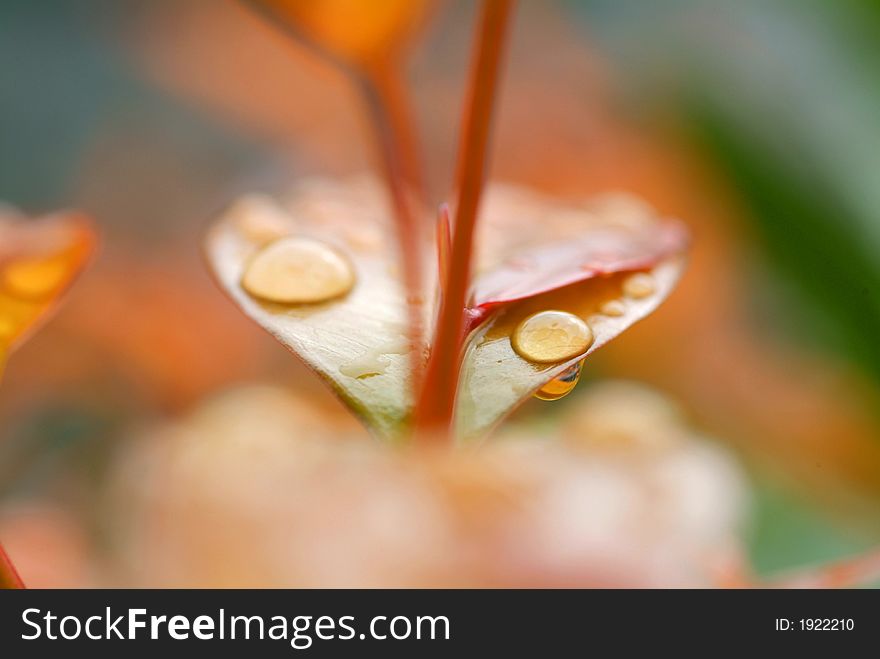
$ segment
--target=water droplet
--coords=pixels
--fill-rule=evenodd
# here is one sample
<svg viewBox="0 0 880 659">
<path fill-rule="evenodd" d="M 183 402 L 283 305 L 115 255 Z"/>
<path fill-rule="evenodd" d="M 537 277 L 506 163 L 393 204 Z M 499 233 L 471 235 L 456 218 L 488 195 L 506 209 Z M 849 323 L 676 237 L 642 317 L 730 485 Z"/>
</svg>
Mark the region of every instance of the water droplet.
<svg viewBox="0 0 880 659">
<path fill-rule="evenodd" d="M 355 273 L 349 260 L 335 248 L 318 240 L 301 237 L 288 237 L 272 242 L 255 254 L 248 265 L 241 282 L 244 289 L 254 296 L 272 302 L 292 304 L 321 302 L 341 296 L 350 291 L 355 282 Z"/>
<path fill-rule="evenodd" d="M 389 365 L 391 355 L 404 355 L 410 352 L 410 343 L 407 337 L 402 336 L 373 349 L 369 349 L 354 359 L 340 366 L 339 370 L 343 375 L 357 379 L 362 379 L 383 374 Z"/>
<path fill-rule="evenodd" d="M 627 278 L 623 283 L 623 292 L 629 297 L 636 299 L 641 299 L 649 296 L 655 292 L 656 288 L 656 283 L 652 275 L 645 273 L 635 273 Z"/>
<path fill-rule="evenodd" d="M 561 374 L 546 384 L 534 394 L 537 399 L 548 401 L 557 400 L 569 394 L 576 386 L 580 378 L 584 362 L 582 359 L 581 361 L 564 370 Z"/>
<path fill-rule="evenodd" d="M 583 354 L 593 342 L 593 334 L 588 324 L 579 317 L 567 312 L 549 310 L 536 313 L 522 321 L 515 330 L 512 339 L 512 346 L 520 356 L 532 362 L 545 363 L 556 363 Z"/>
<path fill-rule="evenodd" d="M 339 371 L 344 375 L 356 379 L 363 379 L 383 374 L 387 368 L 388 364 L 384 361 L 379 359 L 383 354 L 375 351 L 370 351 L 347 363 L 340 366 Z"/>
<path fill-rule="evenodd" d="M 604 315 L 612 317 L 619 317 L 624 315 L 626 308 L 623 302 L 617 299 L 613 299 L 607 301 L 600 306 L 600 312 Z"/>
<path fill-rule="evenodd" d="M 3 287 L 11 294 L 19 298 L 32 299 L 37 299 L 49 296 L 55 289 L 63 283 L 68 270 L 68 266 L 65 260 L 60 258 L 44 258 L 42 259 L 22 259 L 13 261 L 7 264 L 3 272 Z"/>
<path fill-rule="evenodd" d="M 295 224 L 292 218 L 277 202 L 267 195 L 259 194 L 249 194 L 235 201 L 227 212 L 238 231 L 249 241 L 258 245 L 263 245 L 288 235 L 293 231 Z"/>
</svg>

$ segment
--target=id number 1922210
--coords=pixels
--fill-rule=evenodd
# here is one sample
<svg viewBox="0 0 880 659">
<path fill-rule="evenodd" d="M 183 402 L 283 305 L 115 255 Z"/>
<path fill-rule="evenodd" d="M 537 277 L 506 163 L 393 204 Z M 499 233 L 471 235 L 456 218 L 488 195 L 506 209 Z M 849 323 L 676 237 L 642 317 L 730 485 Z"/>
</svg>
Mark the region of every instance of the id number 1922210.
<svg viewBox="0 0 880 659">
<path fill-rule="evenodd" d="M 854 628 L 854 619 L 850 618 L 807 618 L 795 619 L 777 618 L 775 622 L 775 630 L 780 631 L 794 630 L 801 631 L 852 631 Z"/>
</svg>

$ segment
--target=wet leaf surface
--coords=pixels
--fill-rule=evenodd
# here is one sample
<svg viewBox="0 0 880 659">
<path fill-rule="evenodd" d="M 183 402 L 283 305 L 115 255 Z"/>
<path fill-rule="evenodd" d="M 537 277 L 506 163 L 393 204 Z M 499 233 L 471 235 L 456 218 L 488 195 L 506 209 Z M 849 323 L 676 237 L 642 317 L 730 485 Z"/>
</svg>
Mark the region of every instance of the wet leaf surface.
<svg viewBox="0 0 880 659">
<path fill-rule="evenodd" d="M 498 186 L 489 190 L 482 215 L 471 316 L 473 331 L 468 340 L 458 395 L 456 427 L 460 437 L 476 437 L 492 429 L 503 417 L 539 389 L 654 310 L 671 291 L 682 271 L 687 232 L 678 223 L 657 218 L 647 207 L 630 197 L 614 196 L 582 206 L 567 206 L 517 188 Z M 275 207 L 234 204 L 211 231 L 207 243 L 208 259 L 221 286 L 250 316 L 329 382 L 336 393 L 381 437 L 395 438 L 412 412 L 405 299 L 396 258 L 390 212 L 381 187 L 369 178 L 337 183 L 314 179 L 302 182 Z M 241 283 L 249 265 L 269 239 L 292 235 L 322 241 L 351 260 L 357 281 L 346 295 L 316 304 L 283 305 L 266 302 L 245 291 Z M 564 310 L 588 322 L 594 339 L 584 352 L 560 363 L 534 364 L 515 353 L 510 340 L 518 324 L 528 316 L 541 310 Z M 285 214 L 286 229 L 266 235 L 265 226 L 278 225 L 278 217 Z M 425 321 L 434 318 L 436 299 L 423 307 Z M 437 255 L 437 246 L 425 245 L 425 255 Z M 437 272 L 436 262 L 425 270 Z"/>
<path fill-rule="evenodd" d="M 388 206 L 379 186 L 370 180 L 341 183 L 313 180 L 304 182 L 288 195 L 284 211 L 288 212 L 288 234 L 322 241 L 345 254 L 354 267 L 355 281 L 353 288 L 344 296 L 316 304 L 282 305 L 260 301 L 246 292 L 240 285 L 248 264 L 262 246 L 248 235 L 248 218 L 255 219 L 254 210 L 233 205 L 210 233 L 207 243 L 208 258 L 218 282 L 245 312 L 326 380 L 334 390 L 380 437 L 394 438 L 411 409 L 406 302 L 399 274 Z"/>
<path fill-rule="evenodd" d="M 585 281 L 524 300 L 499 311 L 471 335 L 467 346 L 458 394 L 456 424 L 458 436 L 465 438 L 474 438 L 487 433 L 508 414 L 537 391 L 632 325 L 654 311 L 673 289 L 683 269 L 683 257 L 673 256 L 646 270 L 656 283 L 654 293 L 640 299 L 623 296 L 624 281 L 633 274 L 625 272 Z M 518 325 L 531 314 L 548 309 L 568 312 L 586 321 L 593 333 L 593 342 L 584 353 L 555 364 L 537 363 L 526 360 L 514 350 L 511 339 Z M 618 301 L 623 308 L 619 316 L 610 316 L 600 312 L 601 307 L 610 300 Z M 590 367 L 588 358 L 584 367 Z"/>
<path fill-rule="evenodd" d="M 456 417 L 457 435 L 474 438 L 491 430 L 502 418 L 550 382 L 655 309 L 672 290 L 681 273 L 689 233 L 681 222 L 659 217 L 653 209 L 638 198 L 624 193 L 609 193 L 580 204 L 564 203 L 534 192 L 510 186 L 497 185 L 489 189 L 480 228 L 477 258 L 478 272 L 472 289 L 468 328 L 474 330 L 468 339 L 459 388 Z M 518 325 L 529 315 L 546 310 L 567 311 L 587 322 L 595 338 L 585 352 L 555 364 L 535 364 L 518 355 L 510 342 Z"/>
<path fill-rule="evenodd" d="M 665 258 L 682 252 L 688 245 L 687 229 L 678 221 L 658 218 L 653 210 L 638 198 L 620 193 L 606 195 L 579 206 L 571 206 L 529 191 L 497 185 L 489 194 L 480 234 L 482 268 L 472 287 L 471 307 L 483 313 L 499 306 L 597 277 L 650 267 Z"/>
</svg>

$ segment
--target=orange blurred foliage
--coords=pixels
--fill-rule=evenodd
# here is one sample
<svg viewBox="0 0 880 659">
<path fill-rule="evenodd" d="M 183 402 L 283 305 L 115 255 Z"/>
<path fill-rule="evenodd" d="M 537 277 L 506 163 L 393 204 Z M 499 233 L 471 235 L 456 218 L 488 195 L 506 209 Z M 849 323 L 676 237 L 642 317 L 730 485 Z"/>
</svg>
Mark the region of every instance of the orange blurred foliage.
<svg viewBox="0 0 880 659">
<path fill-rule="evenodd" d="M 433 4 L 430 0 L 378 0 L 366 3 L 361 0 L 252 0 L 252 4 L 309 43 L 333 57 L 363 68 L 371 68 L 393 58 L 423 22 Z"/>
<path fill-rule="evenodd" d="M 700 421 L 754 455 L 766 458 L 814 491 L 844 479 L 873 494 L 880 492 L 880 452 L 868 402 L 878 393 L 840 365 L 785 344 L 761 329 L 751 315 L 741 268 L 745 220 L 734 194 L 676 134 L 638 127 L 623 114 L 609 83 L 605 65 L 561 12 L 544 6 L 523 4 L 512 43 L 512 56 L 501 100 L 492 176 L 523 182 L 567 198 L 623 188 L 634 191 L 667 214 L 686 219 L 695 236 L 691 266 L 678 291 L 655 316 L 606 349 L 602 362 L 614 372 L 651 381 L 684 400 Z M 341 87 L 339 75 L 295 48 L 234 5 L 206 8 L 191 5 L 184 19 L 156 10 L 135 45 L 148 74 L 174 92 L 189 97 L 255 135 L 272 137 L 294 147 L 305 164 L 325 172 L 351 171 L 364 167 L 363 137 L 355 129 L 359 111 Z M 435 57 L 418 57 L 413 85 L 420 109 L 435 189 L 447 188 L 464 70 L 457 52 L 467 40 L 469 27 L 443 22 L 443 41 L 424 44 Z"/>
</svg>

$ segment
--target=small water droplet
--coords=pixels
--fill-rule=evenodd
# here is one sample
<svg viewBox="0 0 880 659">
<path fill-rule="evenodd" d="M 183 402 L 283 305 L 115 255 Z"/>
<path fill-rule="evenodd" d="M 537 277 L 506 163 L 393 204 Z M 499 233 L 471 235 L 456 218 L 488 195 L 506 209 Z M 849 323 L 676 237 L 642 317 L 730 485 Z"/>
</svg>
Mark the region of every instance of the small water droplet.
<svg viewBox="0 0 880 659">
<path fill-rule="evenodd" d="M 344 375 L 356 379 L 363 379 L 383 374 L 387 367 L 387 363 L 379 360 L 381 354 L 374 352 L 369 352 L 339 367 L 339 371 Z"/>
<path fill-rule="evenodd" d="M 374 349 L 369 349 L 357 357 L 339 367 L 339 371 L 344 375 L 357 379 L 363 379 L 383 374 L 389 365 L 389 356 L 394 355 L 403 355 L 408 354 L 411 348 L 408 337 L 402 336 L 398 338 L 385 343 Z"/>
<path fill-rule="evenodd" d="M 655 292 L 656 288 L 656 283 L 652 275 L 645 273 L 635 273 L 627 278 L 623 283 L 623 292 L 629 297 L 636 299 L 641 299 L 649 296 Z"/>
<path fill-rule="evenodd" d="M 58 258 L 44 258 L 42 259 L 23 259 L 12 261 L 7 264 L 3 272 L 3 287 L 14 296 L 26 299 L 40 299 L 48 296 L 62 284 L 67 273 L 68 267 L 64 259 Z"/>
<path fill-rule="evenodd" d="M 254 255 L 247 267 L 241 282 L 244 289 L 252 295 L 267 301 L 290 304 L 322 302 L 347 294 L 355 284 L 355 273 L 350 261 L 335 248 L 321 241 L 302 237 L 288 237 L 270 243 Z"/>
<path fill-rule="evenodd" d="M 623 302 L 616 299 L 606 301 L 600 307 L 600 312 L 604 315 L 612 317 L 619 317 L 625 315 L 626 308 Z"/>
<path fill-rule="evenodd" d="M 237 230 L 249 241 L 258 245 L 263 245 L 290 234 L 296 226 L 292 217 L 273 199 L 267 195 L 254 193 L 245 196 L 234 202 L 227 212 L 227 217 L 231 218 Z"/>
<path fill-rule="evenodd" d="M 518 325 L 512 337 L 512 346 L 520 356 L 530 361 L 541 363 L 556 363 L 583 354 L 593 342 L 593 334 L 588 324 L 579 317 L 567 312 L 548 310 L 531 315 Z"/>
<path fill-rule="evenodd" d="M 548 401 L 552 401 L 557 400 L 569 394 L 576 386 L 581 376 L 584 360 L 581 361 L 564 370 L 561 374 L 546 384 L 534 394 L 537 399 Z"/>
</svg>

